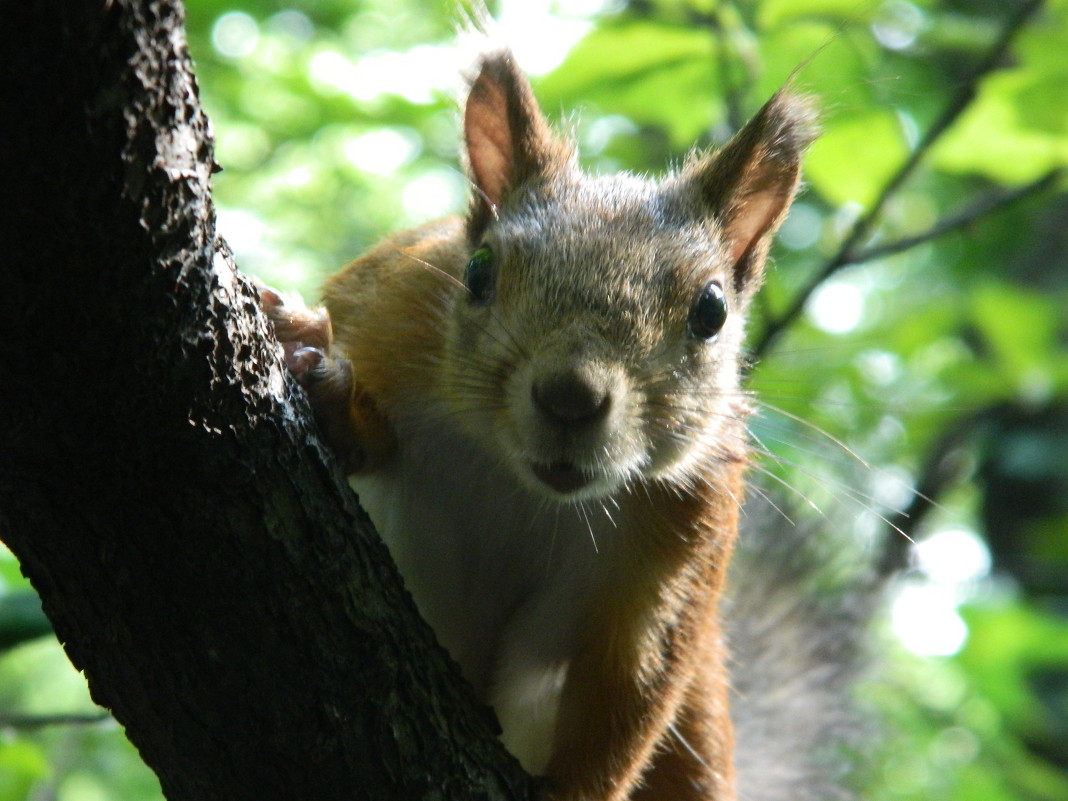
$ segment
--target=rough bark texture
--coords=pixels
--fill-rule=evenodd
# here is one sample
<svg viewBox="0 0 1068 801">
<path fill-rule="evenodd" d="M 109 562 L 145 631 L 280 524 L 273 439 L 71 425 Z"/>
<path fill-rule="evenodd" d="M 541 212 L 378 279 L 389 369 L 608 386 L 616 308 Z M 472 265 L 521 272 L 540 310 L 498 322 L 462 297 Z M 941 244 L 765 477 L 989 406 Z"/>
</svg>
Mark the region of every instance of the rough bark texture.
<svg viewBox="0 0 1068 801">
<path fill-rule="evenodd" d="M 491 738 L 492 718 L 475 706 L 412 608 L 383 549 L 308 424 L 304 400 L 286 379 L 250 290 L 216 241 L 210 197 L 211 137 L 190 71 L 178 0 L 29 1 L 0 3 L 0 275 L 0 535 L 20 559 L 73 663 L 87 675 L 94 698 L 118 718 L 171 799 L 520 798 L 525 779 Z"/>
</svg>

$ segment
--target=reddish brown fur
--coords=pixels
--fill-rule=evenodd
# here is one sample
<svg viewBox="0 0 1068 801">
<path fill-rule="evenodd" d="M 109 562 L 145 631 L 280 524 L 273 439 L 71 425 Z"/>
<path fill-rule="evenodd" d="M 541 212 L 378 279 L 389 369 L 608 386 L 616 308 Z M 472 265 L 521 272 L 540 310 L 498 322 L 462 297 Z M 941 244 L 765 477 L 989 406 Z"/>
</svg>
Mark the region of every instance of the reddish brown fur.
<svg viewBox="0 0 1068 801">
<path fill-rule="evenodd" d="M 647 486 L 625 498 L 621 516 L 637 529 L 626 540 L 634 545 L 615 568 L 627 581 L 627 593 L 612 585 L 603 596 L 591 599 L 587 629 L 589 647 L 571 669 L 577 678 L 566 686 L 549 775 L 571 791 L 565 797 L 622 801 L 626 799 L 733 800 L 732 737 L 728 707 L 725 651 L 715 613 L 737 529 L 737 504 L 742 488 L 742 462 L 738 460 L 707 476 L 699 492 L 682 492 L 664 485 Z M 656 618 L 654 632 L 647 631 L 650 614 Z M 604 753 L 616 756 L 606 771 Z M 610 721 L 605 728 L 590 725 L 590 721 Z"/>
<path fill-rule="evenodd" d="M 697 420 L 718 435 L 712 444 L 689 426 L 694 410 L 657 410 L 663 428 L 676 424 L 705 451 L 658 468 L 659 474 L 634 476 L 613 491 L 618 510 L 613 544 L 596 561 L 596 580 L 571 614 L 578 622 L 568 658 L 547 768 L 549 795 L 555 801 L 733 801 L 732 732 L 728 710 L 725 653 L 716 612 L 736 532 L 745 461 L 743 405 L 732 392 L 737 375 L 723 382 L 724 398 L 687 385 L 676 388 L 690 404 L 709 403 Z M 330 280 L 324 297 L 330 318 L 307 330 L 314 313 L 269 306 L 283 337 L 330 341 L 329 322 L 333 322 L 333 344 L 309 388 L 330 437 L 364 474 L 375 477 L 383 464 L 397 470 L 399 413 L 421 399 L 446 400 L 466 380 L 499 380 L 516 367 L 461 348 L 474 330 L 461 282 L 465 263 L 517 192 L 545 204 L 556 202 L 580 182 L 570 146 L 552 136 L 527 84 L 506 52 L 486 56 L 467 101 L 465 127 L 469 166 L 477 188 L 468 220 L 448 220 L 394 235 Z M 680 282 L 698 275 L 724 276 L 735 314 L 741 314 L 759 282 L 770 236 L 783 217 L 799 181 L 799 156 L 813 136 L 809 107 L 780 92 L 718 156 L 696 160 L 664 182 L 665 210 L 697 221 L 682 229 L 709 240 L 691 243 L 706 263 L 701 270 L 682 270 Z M 633 329 L 649 320 L 544 308 L 554 337 L 589 316 L 593 342 L 670 342 L 679 334 Z M 623 366 L 598 364 L 586 339 L 579 335 L 572 344 L 575 364 L 564 376 L 573 385 L 586 373 L 600 375 L 617 403 L 648 389 L 631 389 Z M 632 270 L 611 274 L 613 298 L 641 300 L 649 285 L 638 261 Z M 735 322 L 718 358 L 690 356 L 688 363 L 737 372 L 740 324 Z M 527 285 L 516 283 L 501 290 L 502 314 L 520 301 L 537 311 L 544 299 L 511 296 Z M 656 263 L 667 247 L 653 232 L 651 243 L 636 243 L 633 252 Z M 633 219 L 618 237 L 644 236 L 639 212 Z M 571 284 L 561 272 L 558 285 L 591 292 L 591 284 Z M 589 246 L 582 232 L 560 252 Z M 456 373 L 455 359 L 487 360 Z M 529 225 L 567 227 L 543 214 Z M 497 449 L 492 431 L 478 431 L 486 448 Z M 680 283 L 682 302 L 688 304 L 695 289 Z M 529 358 L 523 346 L 507 358 Z M 497 404 L 514 402 L 501 388 Z M 647 200 L 640 194 L 632 205 L 640 211 Z"/>
</svg>

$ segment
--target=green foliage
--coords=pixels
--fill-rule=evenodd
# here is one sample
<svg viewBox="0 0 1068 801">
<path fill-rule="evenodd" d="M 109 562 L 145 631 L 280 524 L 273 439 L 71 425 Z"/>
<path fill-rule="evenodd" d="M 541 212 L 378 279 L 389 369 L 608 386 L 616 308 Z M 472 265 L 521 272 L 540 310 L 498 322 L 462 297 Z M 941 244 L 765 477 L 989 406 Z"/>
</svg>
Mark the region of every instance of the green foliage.
<svg viewBox="0 0 1068 801">
<path fill-rule="evenodd" d="M 968 606 L 964 611 L 971 633 L 968 644 L 954 661 L 919 661 L 913 656 L 898 657 L 886 683 L 873 689 L 891 727 L 882 774 L 873 784 L 872 801 L 907 798 L 943 798 L 1011 800 L 1023 798 L 1058 801 L 1068 794 L 1068 775 L 1036 755 L 1036 745 L 1049 752 L 1065 741 L 1065 720 L 1058 723 L 1034 688 L 1035 672 L 1052 666 L 1062 670 L 1068 659 L 1068 621 L 1041 613 L 1018 603 L 991 600 Z"/>
<path fill-rule="evenodd" d="M 0 743 L 0 798 L 26 798 L 34 783 L 44 778 L 48 772 L 48 760 L 42 748 L 32 742 L 17 740 L 13 742 Z"/>
<path fill-rule="evenodd" d="M 920 658 L 891 645 L 880 651 L 880 680 L 868 689 L 887 726 L 882 751 L 870 761 L 866 798 L 1007 801 L 1068 798 L 1068 629 L 1055 610 L 1068 596 L 1068 457 L 1053 435 L 1068 417 L 1068 200 L 1062 168 L 1068 166 L 1068 2 L 1050 2 L 1020 29 L 971 94 L 971 75 L 998 42 L 1014 4 L 937 0 L 858 3 L 853 0 L 653 0 L 607 3 L 582 17 L 564 12 L 587 3 L 500 2 L 503 35 L 532 69 L 543 106 L 576 138 L 588 169 L 656 172 L 681 161 L 692 146 L 714 146 L 784 83 L 820 99 L 824 133 L 807 162 L 807 189 L 785 224 L 752 325 L 753 344 L 785 324 L 751 377 L 763 407 L 753 426 L 762 471 L 820 509 L 847 508 L 846 536 L 872 551 L 886 535 L 885 517 L 908 504 L 916 482 L 937 480 L 937 509 L 903 525 L 917 540 L 958 528 L 986 538 L 997 578 L 980 574 L 955 583 L 916 573 L 942 594 L 941 611 L 966 625 L 967 641 L 940 657 Z M 468 189 L 458 161 L 456 18 L 450 4 L 416 0 L 261 0 L 187 0 L 189 37 L 205 105 L 216 127 L 220 226 L 246 271 L 313 296 L 320 281 L 387 231 L 464 208 Z M 156 798 L 159 789 L 115 728 L 76 726 L 32 730 L 0 724 L 0 799 Z M 56 646 L 34 643 L 0 656 L 0 716 L 84 712 L 92 705 Z M 977 204 L 993 208 L 934 237 L 932 228 Z M 0 575 L 9 594 L 26 588 L 11 559 L 0 556 Z M 1033 435 L 1021 422 L 1039 415 L 1039 445 L 1007 452 L 1004 446 Z M 1002 203 L 998 199 L 1045 176 L 1047 191 Z M 858 221 L 866 228 L 824 280 Z M 1019 503 L 993 494 L 1011 478 Z M 786 318 L 802 293 L 812 291 L 799 316 Z M 877 249 L 910 238 L 917 241 L 897 253 Z"/>
<path fill-rule="evenodd" d="M 51 636 L 0 653 L 0 798 L 4 801 L 48 797 L 63 801 L 91 801 L 118 798 L 134 801 L 156 801 L 162 798 L 157 779 L 142 762 L 117 725 L 93 705 L 81 675 L 72 670 L 59 645 Z M 55 715 L 63 719 L 52 722 Z"/>
<path fill-rule="evenodd" d="M 1068 40 L 1068 15 L 1063 14 L 1063 3 L 1060 13 L 1050 13 L 1042 25 L 1033 27 L 1021 35 L 1015 50 L 1016 62 L 1009 68 L 984 82 L 976 99 L 953 132 L 944 140 L 934 154 L 934 161 L 940 168 L 959 173 L 976 173 L 1006 184 L 1024 183 L 1056 167 L 1068 167 L 1068 61 L 1063 56 L 1064 43 Z"/>
<path fill-rule="evenodd" d="M 574 47 L 558 70 L 538 83 L 538 94 L 547 109 L 581 102 L 584 115 L 609 113 L 623 116 L 639 126 L 653 126 L 663 131 L 675 152 L 684 151 L 718 121 L 714 117 L 723 104 L 714 57 L 716 42 L 707 32 L 691 25 L 646 19 L 622 19 L 594 30 Z"/>
</svg>

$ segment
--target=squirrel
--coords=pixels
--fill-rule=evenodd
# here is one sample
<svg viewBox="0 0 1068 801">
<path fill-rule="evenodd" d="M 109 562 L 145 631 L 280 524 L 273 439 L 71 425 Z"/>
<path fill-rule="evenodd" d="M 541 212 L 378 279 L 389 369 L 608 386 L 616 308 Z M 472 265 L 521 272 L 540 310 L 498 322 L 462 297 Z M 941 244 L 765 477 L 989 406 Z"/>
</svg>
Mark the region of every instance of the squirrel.
<svg viewBox="0 0 1068 801">
<path fill-rule="evenodd" d="M 392 235 L 328 281 L 322 309 L 262 287 L 261 300 L 326 437 L 351 475 L 350 481 L 386 543 L 420 611 L 482 699 L 496 710 L 505 744 L 553 801 L 732 801 L 736 798 L 726 648 L 718 611 L 745 488 L 747 397 L 741 386 L 742 342 L 747 309 L 760 283 L 771 239 L 798 189 L 803 155 L 817 131 L 812 102 L 780 89 L 722 149 L 689 158 L 682 168 L 658 181 L 629 175 L 591 176 L 580 171 L 574 146 L 552 131 L 509 50 L 484 53 L 469 83 L 462 128 L 473 198 L 467 214 Z"/>
</svg>

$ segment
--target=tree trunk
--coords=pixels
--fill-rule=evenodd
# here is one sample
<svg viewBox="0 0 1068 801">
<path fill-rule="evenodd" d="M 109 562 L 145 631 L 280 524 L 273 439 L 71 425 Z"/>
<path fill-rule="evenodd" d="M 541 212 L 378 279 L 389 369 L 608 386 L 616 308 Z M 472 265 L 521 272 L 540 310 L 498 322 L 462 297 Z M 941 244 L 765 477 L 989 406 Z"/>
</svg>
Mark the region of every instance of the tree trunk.
<svg viewBox="0 0 1068 801">
<path fill-rule="evenodd" d="M 253 293 L 216 237 L 209 188 L 213 144 L 190 69 L 178 0 L 28 0 L 0 5 L 0 275 L 0 535 L 20 560 L 72 661 L 86 675 L 94 700 L 113 711 L 171 799 L 515 798 L 524 796 L 526 779 L 494 740 L 492 715 L 479 708 L 415 611 L 378 539 L 311 426 L 302 395 L 285 374 Z"/>
</svg>

